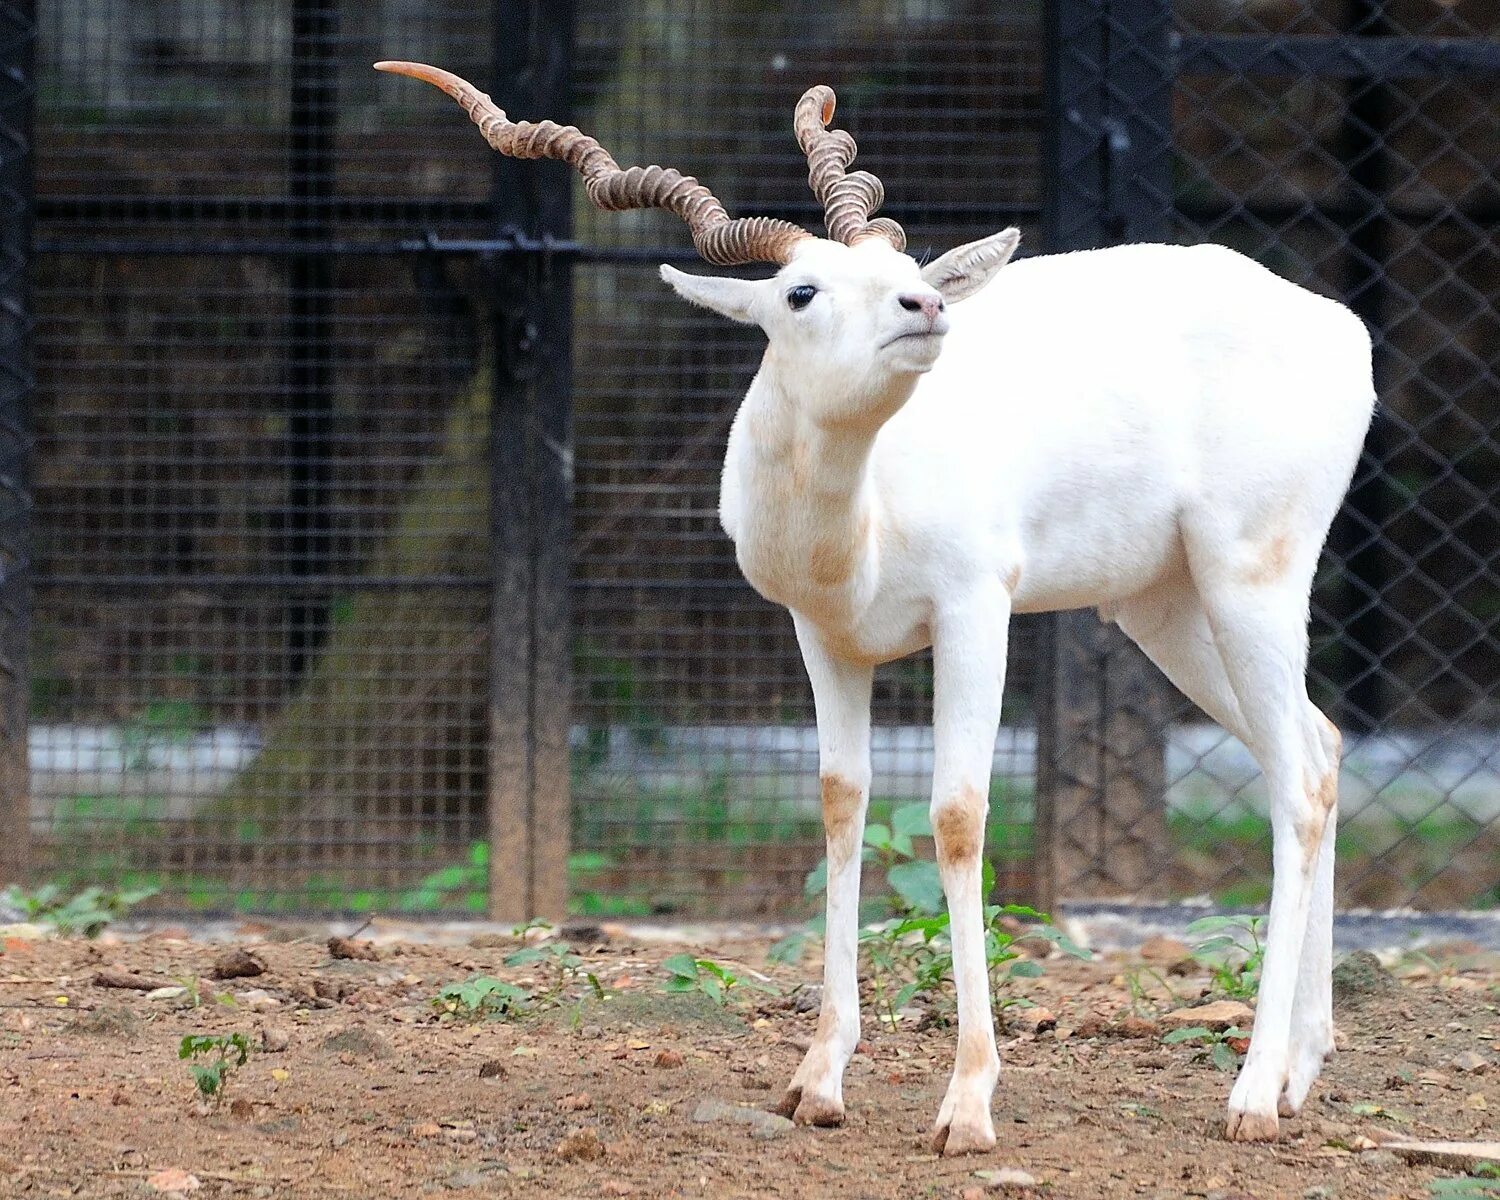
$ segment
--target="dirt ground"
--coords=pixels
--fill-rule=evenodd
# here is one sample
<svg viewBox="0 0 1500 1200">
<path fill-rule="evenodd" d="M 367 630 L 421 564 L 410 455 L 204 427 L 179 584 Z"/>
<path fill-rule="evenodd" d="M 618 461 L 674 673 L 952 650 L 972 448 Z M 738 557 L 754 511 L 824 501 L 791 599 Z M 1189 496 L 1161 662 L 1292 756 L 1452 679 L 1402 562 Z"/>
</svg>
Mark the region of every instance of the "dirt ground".
<svg viewBox="0 0 1500 1200">
<path fill-rule="evenodd" d="M 841 1129 L 757 1128 L 732 1117 L 773 1107 L 815 1026 L 817 954 L 794 966 L 766 965 L 767 938 L 716 936 L 712 944 L 685 947 L 607 925 L 567 931 L 607 1000 L 579 975 L 548 1011 L 513 1019 L 465 1020 L 439 1015 L 431 1000 L 442 986 L 481 973 L 543 992 L 549 984 L 537 965 L 503 966 L 518 943 L 493 932 L 451 946 L 376 937 L 378 960 L 334 958 L 319 932 L 245 925 L 236 939 L 266 966 L 261 976 L 214 982 L 209 975 L 225 949 L 167 929 L 137 941 L 6 939 L 0 961 L 0 1196 L 145 1197 L 185 1182 L 196 1197 L 658 1197 L 949 1197 L 1029 1194 L 1054 1197 L 1428 1197 L 1431 1181 L 1455 1171 L 1411 1164 L 1380 1145 L 1394 1134 L 1433 1139 L 1494 1138 L 1500 1104 L 1500 961 L 1461 944 L 1398 963 L 1391 990 L 1340 1002 L 1337 1022 L 1347 1045 L 1275 1145 L 1230 1145 L 1219 1138 L 1230 1077 L 1190 1044 L 1164 1044 L 1158 1017 L 1201 997 L 1209 980 L 1168 943 L 1143 947 L 1175 999 L 1142 969 L 1139 952 L 1084 963 L 1049 958 L 1043 977 L 1015 985 L 1056 1017 L 1058 1028 L 1027 1032 L 1033 1014 L 1012 1008 L 1001 1021 L 1002 1076 L 994 1107 L 999 1144 L 990 1155 L 944 1160 L 928 1150 L 928 1130 L 945 1087 L 955 1039 L 940 1003 L 886 1030 L 866 1011 L 866 1039 L 846 1075 L 847 1120 Z M 217 1111 L 202 1111 L 178 1047 L 184 1035 L 238 1032 L 255 1045 Z M 721 1007 L 705 996 L 665 994 L 662 960 L 687 948 L 748 979 L 764 973 L 779 993 L 749 992 Z M 172 997 L 97 985 L 100 969 L 154 975 L 187 990 Z M 998 1181 L 1001 1167 L 1028 1172 L 1036 1186 L 1019 1190 Z M 702 1110 L 704 1100 L 722 1101 L 731 1116 Z"/>
</svg>

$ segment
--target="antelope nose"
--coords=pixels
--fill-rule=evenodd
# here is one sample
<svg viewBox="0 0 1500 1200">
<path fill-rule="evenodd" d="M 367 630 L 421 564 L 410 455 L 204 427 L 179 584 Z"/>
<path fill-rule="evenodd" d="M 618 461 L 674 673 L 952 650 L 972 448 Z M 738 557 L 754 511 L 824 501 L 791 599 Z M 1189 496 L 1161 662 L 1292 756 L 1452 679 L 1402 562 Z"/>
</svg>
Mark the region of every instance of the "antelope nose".
<svg viewBox="0 0 1500 1200">
<path fill-rule="evenodd" d="M 923 313 L 929 321 L 936 321 L 938 315 L 944 311 L 945 305 L 942 297 L 934 293 L 925 295 L 905 294 L 898 297 L 898 303 L 906 311 Z"/>
</svg>

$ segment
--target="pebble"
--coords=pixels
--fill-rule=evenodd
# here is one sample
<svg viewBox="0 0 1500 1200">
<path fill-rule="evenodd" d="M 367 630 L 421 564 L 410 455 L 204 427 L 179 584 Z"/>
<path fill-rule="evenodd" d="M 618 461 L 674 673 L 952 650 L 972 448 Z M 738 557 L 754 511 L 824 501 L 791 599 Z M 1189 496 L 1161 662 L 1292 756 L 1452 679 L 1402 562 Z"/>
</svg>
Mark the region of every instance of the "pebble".
<svg viewBox="0 0 1500 1200">
<path fill-rule="evenodd" d="M 559 1143 L 556 1149 L 557 1156 L 566 1161 L 580 1160 L 589 1161 L 596 1160 L 605 1156 L 605 1148 L 594 1128 L 584 1128 L 569 1132 Z"/>
<path fill-rule="evenodd" d="M 497 1060 L 491 1059 L 481 1063 L 478 1069 L 478 1074 L 480 1079 L 499 1078 L 504 1078 L 507 1072 L 504 1064 Z"/>
<path fill-rule="evenodd" d="M 279 1053 L 287 1050 L 290 1044 L 290 1032 L 286 1029 L 279 1026 L 269 1025 L 261 1028 L 261 1050 L 270 1053 Z"/>
<path fill-rule="evenodd" d="M 236 1001 L 251 1012 L 264 1012 L 275 1011 L 281 1007 L 281 1002 L 263 989 L 253 989 L 234 993 Z"/>
<path fill-rule="evenodd" d="M 1449 1064 L 1456 1071 L 1468 1074 L 1483 1074 L 1490 1065 L 1489 1059 L 1484 1054 L 1470 1048 L 1453 1057 Z"/>
<path fill-rule="evenodd" d="M 660 1069 L 675 1069 L 684 1066 L 684 1056 L 679 1052 L 670 1048 L 664 1048 L 657 1053 L 654 1060 L 654 1065 Z"/>
<path fill-rule="evenodd" d="M 347 1052 L 359 1057 L 383 1059 L 391 1057 L 393 1051 L 389 1043 L 379 1034 L 360 1026 L 352 1026 L 331 1035 L 322 1042 L 323 1049 L 334 1052 Z"/>
<path fill-rule="evenodd" d="M 145 994 L 145 1000 L 170 1000 L 179 998 L 187 994 L 187 987 L 175 985 L 153 989 Z"/>
<path fill-rule="evenodd" d="M 1037 1187 L 1037 1179 L 1026 1170 L 1010 1167 L 1001 1168 L 980 1170 L 975 1172 L 975 1177 L 981 1179 L 992 1188 L 1003 1190 L 1021 1190 Z"/>
<path fill-rule="evenodd" d="M 747 1108 L 715 1099 L 708 1098 L 701 1101 L 690 1116 L 694 1123 L 713 1123 L 742 1124 L 750 1127 L 752 1138 L 767 1139 L 779 1137 L 795 1128 L 794 1123 L 789 1119 L 776 1114 L 753 1108 Z"/>
<path fill-rule="evenodd" d="M 255 977 L 264 973 L 266 969 L 265 964 L 259 958 L 243 948 L 236 947 L 221 954 L 216 958 L 211 969 L 212 978 L 220 980 Z"/>
<path fill-rule="evenodd" d="M 1249 1006 L 1238 1001 L 1220 1000 L 1208 1004 L 1172 1011 L 1161 1017 L 1159 1023 L 1168 1030 L 1201 1026 L 1220 1032 L 1232 1026 L 1247 1028 L 1253 1023 L 1254 1013 Z"/>
</svg>

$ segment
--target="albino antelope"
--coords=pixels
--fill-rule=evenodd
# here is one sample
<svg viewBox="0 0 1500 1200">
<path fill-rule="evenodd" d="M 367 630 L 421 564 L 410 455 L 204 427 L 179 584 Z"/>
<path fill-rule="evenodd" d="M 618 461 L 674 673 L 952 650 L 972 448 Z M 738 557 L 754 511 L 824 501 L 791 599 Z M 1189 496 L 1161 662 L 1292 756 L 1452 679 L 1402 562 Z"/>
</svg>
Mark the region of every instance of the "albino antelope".
<svg viewBox="0 0 1500 1200">
<path fill-rule="evenodd" d="M 932 827 L 951 919 L 959 1018 L 956 1064 L 934 1128 L 934 1146 L 952 1155 L 995 1145 L 990 1106 L 999 1071 L 982 937 L 981 853 L 1011 614 L 1094 606 L 1123 629 L 1188 697 L 1250 749 L 1267 777 L 1274 833 L 1274 884 L 1260 995 L 1249 1052 L 1228 1101 L 1228 1138 L 1273 1140 L 1281 1114 L 1297 1113 L 1333 1044 L 1330 978 L 1333 852 L 1341 736 L 1305 693 L 1309 591 L 1320 549 L 1350 479 L 1374 405 L 1369 335 L 1352 313 L 1219 246 L 1138 245 L 1009 262 L 1020 236 L 1010 228 L 918 266 L 897 223 L 872 217 L 884 190 L 871 174 L 846 172 L 856 150 L 849 134 L 828 129 L 835 95 L 815 86 L 797 104 L 794 125 L 830 235 L 824 240 L 780 219 L 731 219 L 708 188 L 670 168 L 621 168 L 595 139 L 549 121 L 513 123 L 470 83 L 430 66 L 396 62 L 376 66 L 433 83 L 458 101 L 501 154 L 565 160 L 581 173 L 589 199 L 604 209 L 663 207 L 686 220 L 699 253 L 714 264 L 776 263 L 771 279 L 692 276 L 663 265 L 661 275 L 685 299 L 764 330 L 770 344 L 731 429 L 722 481 L 721 518 L 750 584 L 791 611 L 816 702 L 828 874 L 824 996 L 816 1035 L 780 1106 L 800 1123 L 835 1125 L 843 1119 L 842 1074 L 860 1036 L 856 944 L 861 835 L 868 790 L 872 668 L 931 645 L 935 669 Z"/>
</svg>

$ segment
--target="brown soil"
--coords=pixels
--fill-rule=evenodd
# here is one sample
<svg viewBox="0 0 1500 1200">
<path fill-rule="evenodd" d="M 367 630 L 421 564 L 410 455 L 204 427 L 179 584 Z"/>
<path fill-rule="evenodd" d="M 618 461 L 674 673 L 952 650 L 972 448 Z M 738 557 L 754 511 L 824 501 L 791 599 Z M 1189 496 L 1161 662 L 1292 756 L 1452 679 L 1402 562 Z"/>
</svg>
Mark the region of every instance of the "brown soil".
<svg viewBox="0 0 1500 1200">
<path fill-rule="evenodd" d="M 1000 1146 L 987 1156 L 942 1160 L 928 1150 L 928 1128 L 941 1098 L 955 1042 L 951 1028 L 880 1030 L 866 1005 L 867 1039 L 846 1075 L 847 1121 L 841 1129 L 796 1129 L 759 1141 L 748 1124 L 690 1119 L 705 1097 L 766 1110 L 778 1100 L 816 1023 L 815 1002 L 792 991 L 817 977 L 816 963 L 765 968 L 765 940 L 727 937 L 694 949 L 742 974 L 763 968 L 782 991 L 717 1006 L 701 997 L 663 994 L 660 960 L 682 947 L 634 944 L 622 930 L 577 943 L 611 998 L 576 1000 L 518 1021 L 438 1019 L 430 1002 L 440 986 L 482 972 L 537 989 L 537 969 L 502 966 L 514 944 L 491 934 L 465 946 L 385 942 L 378 961 L 332 958 L 321 940 L 263 931 L 248 936 L 265 973 L 221 983 L 208 979 L 224 947 L 160 934 L 132 943 L 6 941 L 0 976 L 0 1196 L 160 1196 L 147 1180 L 170 1167 L 198 1178 L 197 1197 L 353 1198 L 558 1196 L 955 1198 L 992 1185 L 974 1172 L 1014 1166 L 1033 1174 L 1050 1197 L 1425 1197 L 1438 1168 L 1405 1166 L 1388 1151 L 1356 1148 L 1394 1132 L 1445 1140 L 1493 1137 L 1500 1111 L 1500 971 L 1482 956 L 1421 965 L 1394 991 L 1342 1009 L 1337 1020 L 1348 1043 L 1276 1145 L 1230 1145 L 1219 1138 L 1230 1079 L 1186 1045 L 1164 1045 L 1150 1021 L 1131 1021 L 1123 1037 L 1093 1032 L 1131 1015 L 1127 982 L 1137 958 L 1047 962 L 1045 977 L 1018 985 L 1057 1016 L 1059 1029 L 1029 1034 L 1021 1011 L 1002 1021 L 1003 1074 L 994 1109 Z M 186 1033 L 249 1033 L 258 1049 L 231 1081 L 222 1110 L 202 1114 L 177 1046 Z M 201 981 L 200 1005 L 94 985 L 99 969 Z M 1183 1000 L 1203 994 L 1205 978 L 1166 975 Z M 214 995 L 254 988 L 270 997 L 229 1007 Z M 1156 985 L 1138 1011 L 1147 1018 L 1173 1004 Z M 1467 1050 L 1489 1065 L 1477 1071 L 1453 1064 Z"/>
</svg>

